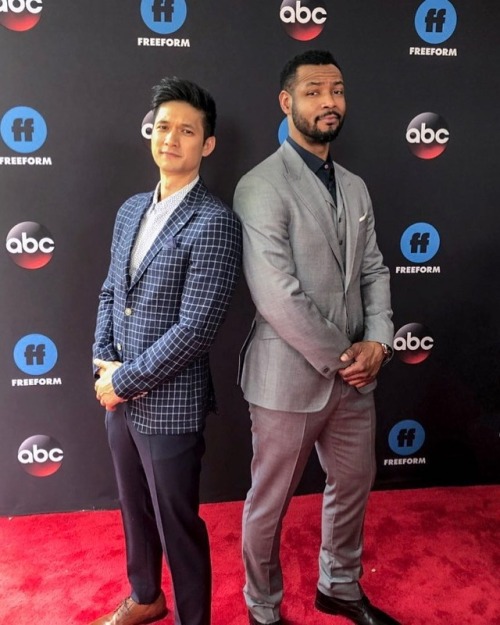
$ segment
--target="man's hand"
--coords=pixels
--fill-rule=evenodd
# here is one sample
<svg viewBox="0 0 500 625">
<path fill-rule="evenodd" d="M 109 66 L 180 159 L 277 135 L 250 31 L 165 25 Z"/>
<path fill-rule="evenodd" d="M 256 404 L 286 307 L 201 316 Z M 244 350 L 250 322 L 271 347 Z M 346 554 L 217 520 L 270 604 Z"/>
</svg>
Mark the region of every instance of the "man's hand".
<svg viewBox="0 0 500 625">
<path fill-rule="evenodd" d="M 379 371 L 384 359 L 384 352 L 380 343 L 373 341 L 364 341 L 352 344 L 339 358 L 343 362 L 354 361 L 353 363 L 338 372 L 345 382 L 354 387 L 361 388 L 369 384 L 374 381 Z"/>
<path fill-rule="evenodd" d="M 96 382 L 94 387 L 96 392 L 96 397 L 100 404 L 109 411 L 114 411 L 119 403 L 123 403 L 125 400 L 117 396 L 114 390 L 112 382 L 112 375 L 116 369 L 120 367 L 121 363 L 117 361 L 105 361 L 98 359 L 94 359 L 94 365 L 98 367 L 98 372 L 99 378 Z"/>
</svg>

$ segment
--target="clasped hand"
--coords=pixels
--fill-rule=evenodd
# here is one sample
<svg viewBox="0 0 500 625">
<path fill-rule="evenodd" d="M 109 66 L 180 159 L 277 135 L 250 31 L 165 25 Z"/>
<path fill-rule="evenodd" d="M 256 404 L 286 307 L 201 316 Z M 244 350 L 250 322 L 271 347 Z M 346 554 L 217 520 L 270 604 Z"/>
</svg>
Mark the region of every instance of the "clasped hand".
<svg viewBox="0 0 500 625">
<path fill-rule="evenodd" d="M 365 341 L 354 343 L 341 355 L 340 360 L 344 362 L 354 361 L 349 365 L 338 372 L 345 382 L 356 388 L 361 388 L 369 384 L 375 380 L 378 373 L 383 362 L 384 354 L 381 344 L 374 341 Z"/>
<path fill-rule="evenodd" d="M 98 367 L 98 372 L 99 377 L 95 383 L 94 388 L 96 393 L 96 397 L 100 404 L 109 411 L 114 411 L 117 405 L 125 401 L 116 394 L 112 382 L 112 374 L 123 364 L 117 361 L 106 361 L 98 359 L 94 359 L 94 365 Z"/>
</svg>

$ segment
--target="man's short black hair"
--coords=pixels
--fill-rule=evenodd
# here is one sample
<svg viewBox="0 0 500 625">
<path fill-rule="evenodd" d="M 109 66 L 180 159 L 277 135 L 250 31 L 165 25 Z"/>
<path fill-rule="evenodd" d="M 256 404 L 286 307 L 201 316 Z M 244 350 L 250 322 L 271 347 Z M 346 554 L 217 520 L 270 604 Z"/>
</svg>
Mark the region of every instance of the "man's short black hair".
<svg viewBox="0 0 500 625">
<path fill-rule="evenodd" d="M 333 56 L 329 51 L 321 50 L 309 50 L 297 55 L 287 62 L 280 75 L 280 89 L 289 90 L 291 89 L 296 76 L 297 69 L 303 65 L 333 65 L 341 71 L 340 66 Z"/>
<path fill-rule="evenodd" d="M 204 139 L 214 135 L 216 123 L 216 105 L 214 100 L 210 94 L 205 89 L 190 81 L 173 76 L 163 78 L 158 85 L 153 87 L 153 93 L 152 104 L 154 111 L 154 118 L 156 118 L 159 106 L 166 102 L 175 101 L 179 101 L 186 102 L 203 113 Z"/>
</svg>

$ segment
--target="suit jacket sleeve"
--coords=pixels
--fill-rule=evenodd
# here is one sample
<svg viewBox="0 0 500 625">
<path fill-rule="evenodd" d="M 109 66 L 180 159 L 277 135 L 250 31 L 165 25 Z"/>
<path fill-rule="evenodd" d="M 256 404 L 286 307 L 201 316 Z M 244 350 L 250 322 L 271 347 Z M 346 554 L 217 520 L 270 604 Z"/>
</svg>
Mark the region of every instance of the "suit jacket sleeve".
<svg viewBox="0 0 500 625">
<path fill-rule="evenodd" d="M 148 391 L 164 381 L 170 379 L 200 356 L 208 351 L 225 316 L 238 276 L 241 259 L 241 235 L 239 222 L 231 212 L 227 211 L 211 219 L 203 228 L 192 247 L 188 269 L 184 279 L 184 284 L 178 322 L 135 359 L 125 362 L 113 375 L 113 386 L 118 396 L 124 399 L 129 399 L 141 392 Z"/>
<path fill-rule="evenodd" d="M 95 339 L 93 347 L 93 358 L 109 361 L 119 360 L 119 357 L 114 347 L 113 340 L 113 304 L 114 300 L 113 275 L 113 267 L 115 252 L 114 248 L 116 240 L 118 240 L 117 225 L 115 225 L 113 236 L 113 241 L 111 251 L 111 260 L 109 270 L 100 292 L 95 335 Z M 94 374 L 98 368 L 94 366 Z"/>
<path fill-rule="evenodd" d="M 282 338 L 303 356 L 323 377 L 332 378 L 340 366 L 339 356 L 350 344 L 346 334 L 322 314 L 316 305 L 306 294 L 297 278 L 292 248 L 289 238 L 288 226 L 289 214 L 284 200 L 270 181 L 254 174 L 247 174 L 237 186 L 234 201 L 234 209 L 242 221 L 244 249 L 243 264 L 245 276 L 257 310 Z"/>
<path fill-rule="evenodd" d="M 375 222 L 371 201 L 364 182 L 360 181 L 367 200 L 367 237 L 360 274 L 360 286 L 363 306 L 364 322 L 364 331 L 363 340 L 370 340 L 388 344 L 392 344 L 393 338 L 393 330 L 390 288 L 390 276 L 388 268 L 383 264 L 383 258 L 376 241 Z"/>
</svg>

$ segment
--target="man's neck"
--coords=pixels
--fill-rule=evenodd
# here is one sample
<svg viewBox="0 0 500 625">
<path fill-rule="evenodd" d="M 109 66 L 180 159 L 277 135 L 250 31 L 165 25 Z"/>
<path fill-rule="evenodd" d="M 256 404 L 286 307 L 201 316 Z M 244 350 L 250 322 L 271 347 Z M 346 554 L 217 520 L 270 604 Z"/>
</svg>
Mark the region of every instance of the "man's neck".
<svg viewBox="0 0 500 625">
<path fill-rule="evenodd" d="M 188 176 L 176 176 L 161 174 L 160 183 L 160 200 L 163 200 L 179 191 L 193 181 L 200 174 L 197 172 Z"/>
<path fill-rule="evenodd" d="M 330 143 L 326 143 L 310 142 L 306 140 L 302 134 L 298 133 L 290 133 L 290 136 L 299 146 L 317 156 L 323 160 L 327 160 L 329 155 L 330 147 Z"/>
</svg>

